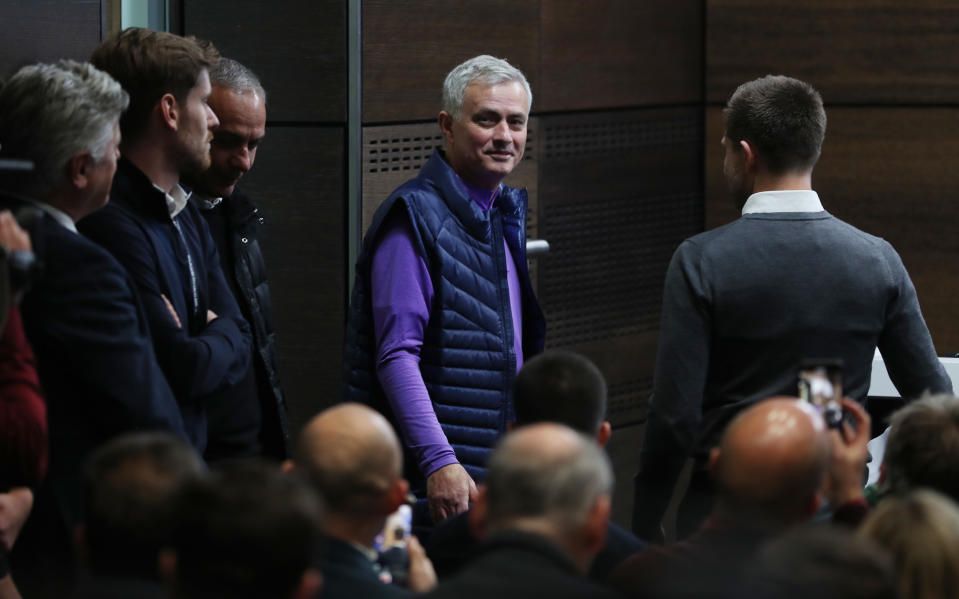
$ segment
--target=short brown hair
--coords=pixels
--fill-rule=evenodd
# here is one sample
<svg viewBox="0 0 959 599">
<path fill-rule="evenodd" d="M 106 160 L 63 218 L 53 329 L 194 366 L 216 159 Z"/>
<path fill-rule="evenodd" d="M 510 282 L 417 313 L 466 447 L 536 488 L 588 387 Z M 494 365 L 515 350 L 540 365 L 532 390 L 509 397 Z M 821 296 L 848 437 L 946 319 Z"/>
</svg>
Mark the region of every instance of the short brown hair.
<svg viewBox="0 0 959 599">
<path fill-rule="evenodd" d="M 790 77 L 769 75 L 740 85 L 730 98 L 724 111 L 726 119 L 726 137 L 735 145 L 744 138 L 755 147 L 770 173 L 779 174 L 812 169 L 819 158 L 826 128 L 826 116 L 820 94 L 809 84 Z"/>
<path fill-rule="evenodd" d="M 115 77 L 130 96 L 130 107 L 120 120 L 122 136 L 128 141 L 136 140 L 143 130 L 155 104 L 164 94 L 172 93 L 181 103 L 195 86 L 202 72 L 215 66 L 219 59 L 219 53 L 211 43 L 168 33 L 133 27 L 115 34 L 98 45 L 91 58 L 91 64 Z"/>
</svg>

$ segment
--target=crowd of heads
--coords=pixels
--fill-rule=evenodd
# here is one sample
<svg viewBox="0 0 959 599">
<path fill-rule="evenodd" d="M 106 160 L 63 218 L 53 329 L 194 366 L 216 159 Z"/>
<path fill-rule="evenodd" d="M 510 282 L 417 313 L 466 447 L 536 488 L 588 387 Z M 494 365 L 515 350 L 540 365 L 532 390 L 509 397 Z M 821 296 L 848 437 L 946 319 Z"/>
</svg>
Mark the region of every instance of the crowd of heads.
<svg viewBox="0 0 959 599">
<path fill-rule="evenodd" d="M 89 568 L 95 572 L 135 572 L 167 580 L 176 597 L 285 596 L 320 587 L 325 539 L 334 538 L 370 548 L 390 514 L 408 500 L 400 442 L 391 424 L 380 414 L 361 404 L 345 403 L 324 410 L 303 427 L 293 460 L 285 468 L 249 463 L 210 474 L 187 446 L 161 434 L 143 434 L 120 438 L 95 452 L 87 466 L 87 510 L 80 538 Z M 667 589 L 702 592 L 702 581 L 726 585 L 701 596 L 733 596 L 738 591 L 772 599 L 813 596 L 842 598 L 947 597 L 959 583 L 954 565 L 959 557 L 959 509 L 949 495 L 952 477 L 931 477 L 927 460 L 903 461 L 903 445 L 923 440 L 930 455 L 945 455 L 957 427 L 942 415 L 959 410 L 958 398 L 942 395 L 922 398 L 893 415 L 883 485 L 886 496 L 856 529 L 815 519 L 835 457 L 836 433 L 809 404 L 789 397 L 770 398 L 744 411 L 730 423 L 709 462 L 720 492 L 716 513 L 722 520 L 763 532 L 737 578 L 698 573 L 700 583 L 624 588 L 614 575 L 611 583 L 634 596 L 677 596 Z M 469 516 L 475 531 L 484 537 L 512 531 L 538 535 L 561 548 L 582 573 L 605 544 L 613 487 L 613 471 L 596 434 L 603 428 L 606 397 L 605 379 L 591 361 L 573 352 L 553 350 L 529 361 L 515 383 L 518 426 L 499 441 L 490 459 L 488 474 Z M 699 565 L 687 564 L 693 577 Z M 546 397 L 556 398 L 552 412 Z"/>
<path fill-rule="evenodd" d="M 320 412 L 301 432 L 293 461 L 286 465 L 244 464 L 210 473 L 190 448 L 163 434 L 125 435 L 100 448 L 87 461 L 83 523 L 76 538 L 91 573 L 165 579 L 177 598 L 311 595 L 320 587 L 324 544 L 330 537 L 369 547 L 391 513 L 408 501 L 402 447 L 392 425 L 380 414 L 360 404 L 342 404 Z M 947 597 L 959 586 L 959 414 L 959 399 L 942 395 L 920 399 L 893 415 L 880 486 L 884 497 L 855 533 L 807 524 L 821 507 L 839 437 L 809 405 L 792 398 L 768 398 L 732 419 L 708 463 L 720 493 L 715 514 L 729 522 L 749 522 L 775 534 L 757 548 L 747 572 L 750 588 L 763 597 Z M 77 219 L 105 204 L 120 147 L 134 151 L 166 124 L 180 172 L 204 194 L 224 196 L 251 166 L 265 127 L 266 92 L 257 77 L 239 62 L 220 57 L 212 44 L 133 27 L 101 43 L 88 64 L 69 61 L 24 67 L 0 88 L 0 136 L 4 155 L 33 161 L 36 170 L 22 179 L 19 192 L 41 198 L 71 197 L 68 213 Z M 497 443 L 470 519 L 483 536 L 512 531 L 542 536 L 562 549 L 582 573 L 604 544 L 611 511 L 614 471 L 603 448 L 610 435 L 606 383 L 595 363 L 571 351 L 551 351 L 527 361 L 512 389 L 517 427 Z M 484 54 L 454 67 L 444 82 L 440 119 L 450 161 L 467 175 L 494 172 L 493 162 L 508 162 L 506 173 L 522 158 L 532 93 L 523 73 L 505 61 Z M 738 152 L 741 141 L 755 148 L 770 173 L 810 171 L 818 160 L 827 122 L 819 93 L 806 83 L 780 76 L 768 76 L 739 86 L 725 109 L 727 151 Z M 502 113 L 470 114 L 479 95 L 501 87 Z M 233 118 L 236 102 L 254 119 Z M 224 127 L 210 138 L 206 132 L 218 122 Z"/>
</svg>

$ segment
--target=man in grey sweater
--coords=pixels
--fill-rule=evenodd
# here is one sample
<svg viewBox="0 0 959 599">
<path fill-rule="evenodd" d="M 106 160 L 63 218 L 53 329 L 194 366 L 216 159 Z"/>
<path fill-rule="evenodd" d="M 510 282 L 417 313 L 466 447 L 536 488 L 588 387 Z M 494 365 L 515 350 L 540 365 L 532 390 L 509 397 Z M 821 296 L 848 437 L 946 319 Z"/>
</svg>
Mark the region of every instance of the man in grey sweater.
<svg viewBox="0 0 959 599">
<path fill-rule="evenodd" d="M 891 244 L 861 231 L 825 212 L 810 180 L 825 134 L 826 116 L 819 93 L 806 83 L 783 76 L 768 76 L 740 85 L 726 106 L 724 175 L 743 212 L 739 220 L 685 240 L 672 257 L 665 283 L 660 339 L 653 395 L 635 483 L 633 530 L 642 538 L 661 538 L 661 520 L 686 457 L 694 457 L 694 472 L 678 516 L 677 531 L 680 537 L 696 530 L 711 508 L 714 490 L 705 466 L 708 453 L 718 440 L 727 423 L 740 411 L 765 397 L 796 394 L 796 372 L 804 358 L 842 359 L 845 395 L 861 401 L 868 392 L 874 348 L 879 347 L 892 380 L 903 397 L 910 400 L 924 391 L 951 391 L 951 382 L 938 360 L 910 278 Z"/>
</svg>

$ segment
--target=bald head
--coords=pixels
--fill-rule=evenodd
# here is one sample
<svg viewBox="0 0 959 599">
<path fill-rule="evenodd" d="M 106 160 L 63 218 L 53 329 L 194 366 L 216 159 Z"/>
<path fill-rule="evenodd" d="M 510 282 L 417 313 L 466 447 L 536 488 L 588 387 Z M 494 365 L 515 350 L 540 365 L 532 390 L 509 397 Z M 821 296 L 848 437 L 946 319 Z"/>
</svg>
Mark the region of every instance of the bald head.
<svg viewBox="0 0 959 599">
<path fill-rule="evenodd" d="M 495 450 L 490 460 L 486 483 L 487 517 L 491 528 L 508 527 L 511 522 L 528 518 L 541 518 L 554 522 L 561 529 L 580 526 L 599 498 L 611 494 L 613 478 L 608 458 L 595 442 L 563 425 L 552 423 L 541 423 L 527 426 L 508 434 Z"/>
<path fill-rule="evenodd" d="M 325 410 L 311 420 L 302 431 L 296 454 L 296 464 L 310 476 L 322 494 L 331 512 L 358 512 L 378 510 L 383 496 L 401 475 L 402 465 L 402 450 L 392 426 L 380 414 L 361 404 L 344 403 Z"/>
<path fill-rule="evenodd" d="M 715 479 L 720 488 L 722 504 L 729 508 L 741 510 L 786 523 L 807 517 L 809 506 L 814 503 L 827 467 L 830 449 L 826 426 L 818 413 L 807 404 L 794 398 L 777 397 L 762 401 L 741 414 L 730 423 L 711 459 Z"/>
</svg>

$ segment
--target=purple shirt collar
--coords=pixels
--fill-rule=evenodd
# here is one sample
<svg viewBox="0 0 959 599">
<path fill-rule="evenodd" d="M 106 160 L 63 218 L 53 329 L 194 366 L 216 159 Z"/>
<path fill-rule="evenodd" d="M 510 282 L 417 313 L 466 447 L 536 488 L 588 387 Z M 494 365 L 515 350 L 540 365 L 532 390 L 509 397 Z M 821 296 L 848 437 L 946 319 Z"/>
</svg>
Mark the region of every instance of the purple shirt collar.
<svg viewBox="0 0 959 599">
<path fill-rule="evenodd" d="M 503 184 L 498 185 L 495 190 L 491 190 L 479 187 L 467 182 L 461 178 L 458 177 L 466 188 L 470 199 L 484 212 L 488 211 L 499 194 Z"/>
</svg>

